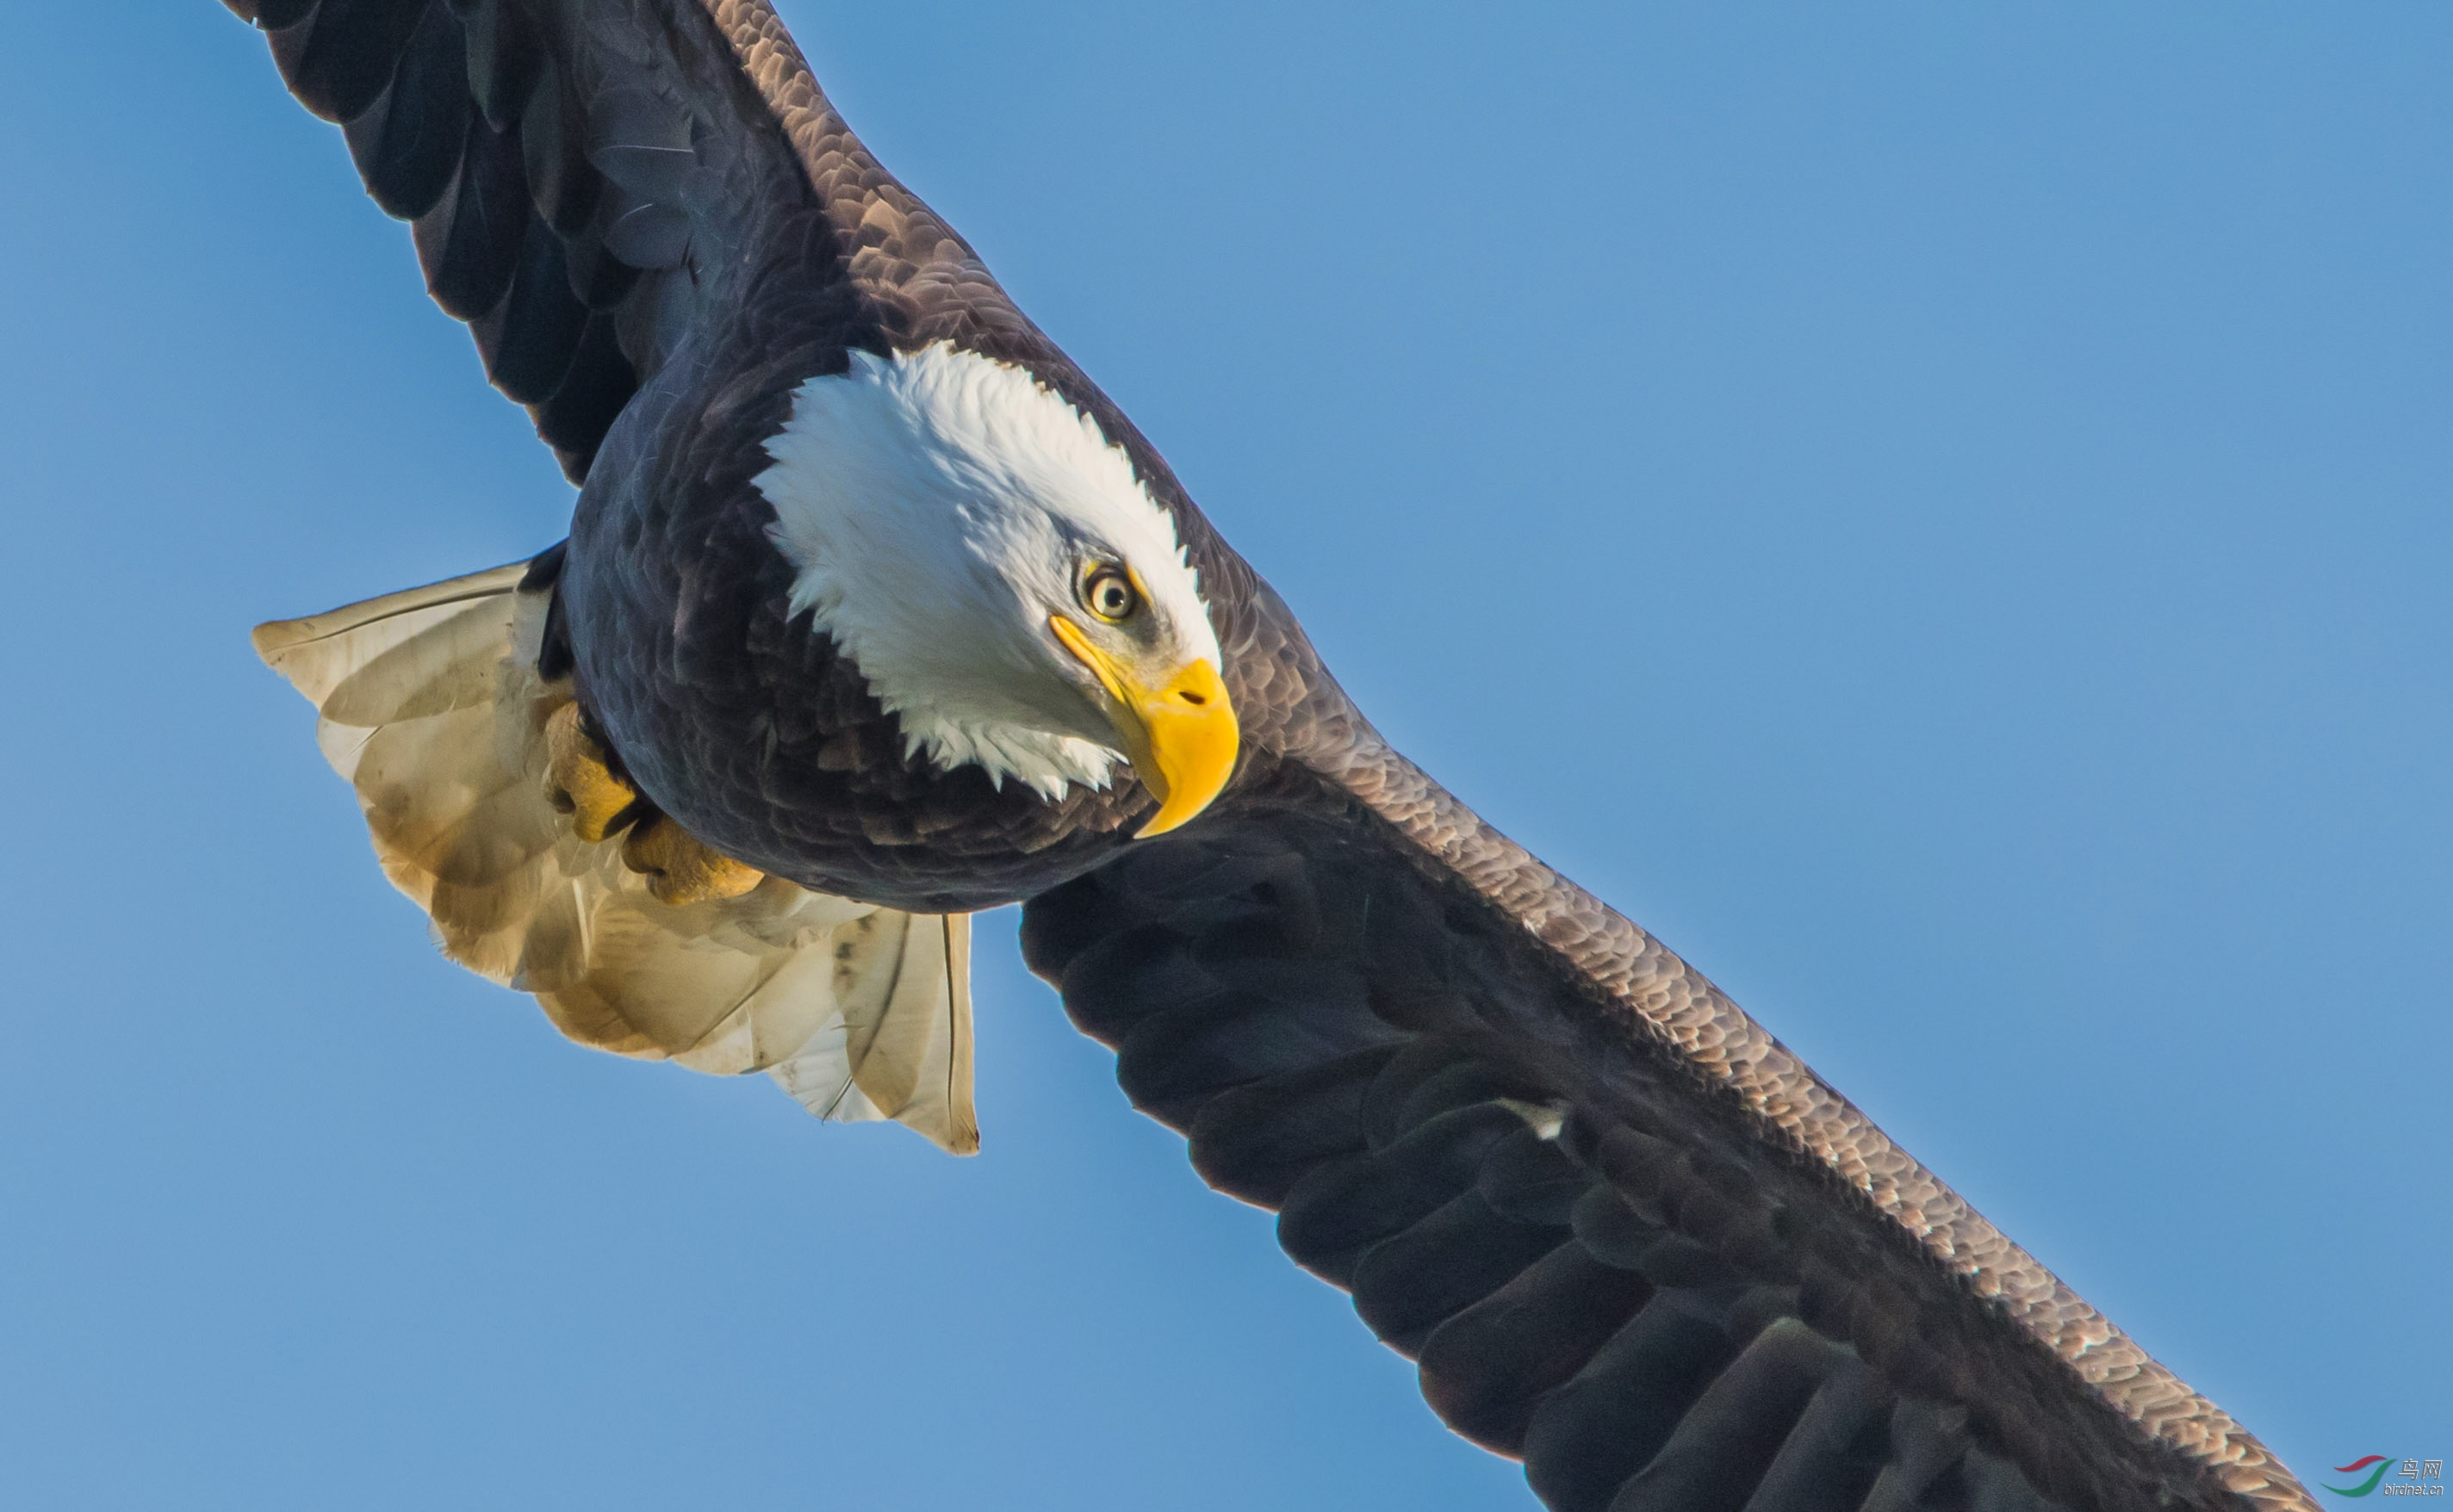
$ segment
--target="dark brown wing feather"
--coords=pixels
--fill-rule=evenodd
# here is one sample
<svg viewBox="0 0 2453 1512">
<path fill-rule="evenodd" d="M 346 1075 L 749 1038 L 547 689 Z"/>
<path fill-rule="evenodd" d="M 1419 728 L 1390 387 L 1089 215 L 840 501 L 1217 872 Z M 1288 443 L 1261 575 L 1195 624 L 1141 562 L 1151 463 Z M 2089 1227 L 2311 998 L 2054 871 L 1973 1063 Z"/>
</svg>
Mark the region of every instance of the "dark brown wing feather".
<svg viewBox="0 0 2453 1512">
<path fill-rule="evenodd" d="M 1524 1457 L 1533 1488 L 1562 1512 L 1636 1509 L 2313 1507 L 2305 1492 L 2252 1436 L 2181 1383 L 1920 1165 L 1680 958 L 1504 838 L 1390 749 L 1358 718 L 1265 587 L 1231 654 L 1230 683 L 1264 752 L 1214 814 L 1027 905 L 1025 950 L 1084 1029 L 1118 1049 L 1118 1077 L 1138 1106 L 1188 1135 L 1193 1164 L 1220 1190 L 1280 1212 L 1280 1240 L 1300 1263 L 1350 1291 L 1366 1324 L 1420 1364 L 1424 1393 L 1452 1428 L 1497 1452 Z"/>
<path fill-rule="evenodd" d="M 667 357 L 702 308 L 720 295 L 754 232 L 758 189 L 793 178 L 793 164 L 709 25 L 691 28 L 650 0 L 585 4 L 578 0 L 230 0 L 233 8 L 267 30 L 285 81 L 307 108 L 342 125 L 369 193 L 387 212 L 409 221 L 430 293 L 449 314 L 470 325 L 490 381 L 528 409 L 569 477 L 579 481 L 630 392 Z"/>
<path fill-rule="evenodd" d="M 491 382 L 529 409 L 571 479 L 579 481 L 626 400 L 777 255 L 795 255 L 797 279 L 845 288 L 848 327 L 884 330 L 905 343 L 948 338 L 1020 361 L 1070 368 L 1007 299 L 969 249 L 876 163 L 831 109 L 772 10 L 756 0 L 229 0 L 233 10 L 267 30 L 285 82 L 310 110 L 340 124 L 370 195 L 387 212 L 410 221 L 430 293 L 449 314 L 470 325 Z M 807 249 L 800 225 L 814 209 L 831 231 L 832 248 Z"/>
</svg>

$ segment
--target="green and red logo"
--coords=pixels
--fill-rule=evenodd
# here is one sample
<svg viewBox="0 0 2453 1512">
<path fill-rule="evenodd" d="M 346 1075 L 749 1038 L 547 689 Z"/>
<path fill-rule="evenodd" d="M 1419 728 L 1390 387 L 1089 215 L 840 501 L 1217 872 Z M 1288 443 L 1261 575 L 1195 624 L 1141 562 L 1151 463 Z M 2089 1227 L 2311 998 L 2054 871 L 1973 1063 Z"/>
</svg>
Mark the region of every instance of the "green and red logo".
<svg viewBox="0 0 2453 1512">
<path fill-rule="evenodd" d="M 2436 1497 L 2444 1495 L 2443 1460 L 2405 1458 L 2400 1462 L 2398 1477 L 2393 1482 L 2381 1484 L 2395 1470 L 2391 1457 L 2370 1454 L 2344 1465 L 2334 1467 L 2336 1473 L 2355 1476 L 2364 1470 L 2367 1475 L 2354 1484 L 2340 1486 L 2325 1484 L 2323 1488 L 2340 1497 L 2363 1498 L 2377 1493 L 2385 1496 L 2414 1496 Z"/>
</svg>

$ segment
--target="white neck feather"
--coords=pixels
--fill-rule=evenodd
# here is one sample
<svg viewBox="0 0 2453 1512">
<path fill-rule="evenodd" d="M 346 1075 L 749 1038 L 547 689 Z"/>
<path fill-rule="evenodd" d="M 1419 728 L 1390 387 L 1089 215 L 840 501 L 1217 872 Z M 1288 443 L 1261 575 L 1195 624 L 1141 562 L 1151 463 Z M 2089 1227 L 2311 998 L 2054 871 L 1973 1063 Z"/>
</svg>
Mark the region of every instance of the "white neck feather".
<svg viewBox="0 0 2453 1512">
<path fill-rule="evenodd" d="M 1188 654 L 1218 658 L 1218 646 L 1170 516 L 1136 480 L 1129 460 L 1089 419 L 1026 371 L 942 343 L 887 358 L 854 350 L 848 373 L 806 381 L 785 428 L 765 443 L 773 464 L 754 481 L 777 512 L 769 536 L 798 572 L 791 602 L 849 656 L 885 707 L 898 716 L 907 744 L 943 768 L 977 762 L 999 783 L 1010 777 L 1053 799 L 1071 782 L 1104 787 L 1120 755 L 1066 670 L 1068 663 L 1047 628 L 1049 614 L 1071 607 L 1075 567 L 1085 547 L 1131 563 Z"/>
</svg>

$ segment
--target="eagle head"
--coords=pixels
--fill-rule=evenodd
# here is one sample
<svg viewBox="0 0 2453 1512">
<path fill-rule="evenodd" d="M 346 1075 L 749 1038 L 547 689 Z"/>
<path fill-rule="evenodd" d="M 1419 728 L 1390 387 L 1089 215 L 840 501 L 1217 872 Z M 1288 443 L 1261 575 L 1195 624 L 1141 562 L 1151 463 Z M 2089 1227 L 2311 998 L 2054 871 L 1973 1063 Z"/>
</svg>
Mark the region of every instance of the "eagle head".
<svg viewBox="0 0 2453 1512">
<path fill-rule="evenodd" d="M 1240 746 L 1239 725 L 1221 673 L 1221 647 L 1171 514 L 1144 487 L 1126 453 L 1090 418 L 1027 370 L 941 342 L 908 353 L 852 352 L 847 372 L 808 379 L 795 391 L 788 422 L 764 444 L 772 464 L 754 480 L 777 514 L 769 536 L 795 570 L 790 601 L 849 658 L 903 730 L 907 750 L 948 770 L 968 762 L 1055 799 L 1072 783 L 1104 787 L 1124 760 L 1161 805 L 1138 834 L 1158 835 L 1196 816 L 1227 783 Z"/>
</svg>

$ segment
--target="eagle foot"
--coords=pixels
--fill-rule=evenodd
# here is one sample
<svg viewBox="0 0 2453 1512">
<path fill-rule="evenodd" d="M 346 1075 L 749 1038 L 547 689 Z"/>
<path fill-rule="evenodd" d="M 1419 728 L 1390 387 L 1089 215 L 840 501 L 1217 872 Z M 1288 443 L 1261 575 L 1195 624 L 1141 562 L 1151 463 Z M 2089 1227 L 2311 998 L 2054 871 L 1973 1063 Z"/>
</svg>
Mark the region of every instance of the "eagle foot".
<svg viewBox="0 0 2453 1512">
<path fill-rule="evenodd" d="M 715 852 L 641 797 L 634 787 L 613 772 L 602 746 L 587 732 L 576 702 L 556 707 L 544 727 L 548 761 L 543 786 L 552 807 L 569 816 L 574 835 L 592 845 L 628 826 L 620 854 L 625 866 L 646 878 L 649 892 L 660 901 L 673 905 L 742 896 L 759 885 L 766 874 Z"/>
<path fill-rule="evenodd" d="M 712 850 L 666 815 L 656 815 L 652 820 L 634 825 L 620 852 L 625 865 L 646 877 L 650 893 L 662 902 L 674 905 L 743 896 L 763 882 L 766 874 Z"/>
<path fill-rule="evenodd" d="M 635 789 L 612 772 L 601 746 L 585 731 L 577 703 L 563 704 L 547 720 L 544 732 L 548 759 L 544 783 L 547 799 L 556 810 L 569 815 L 574 834 L 590 845 L 607 839 L 640 799 Z"/>
</svg>

